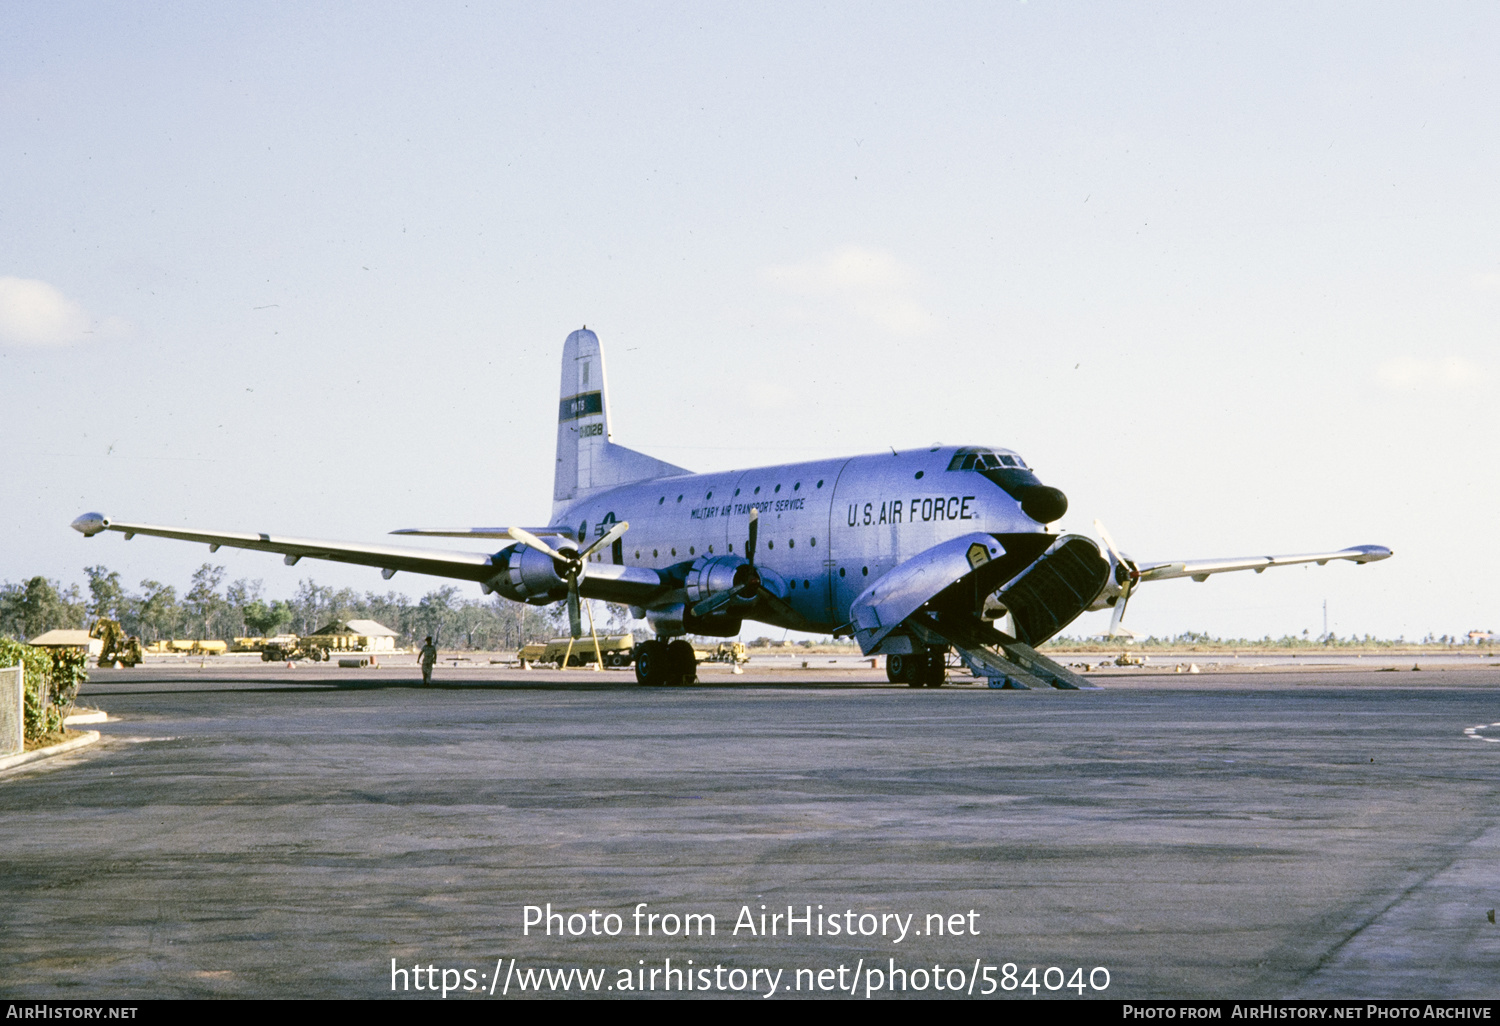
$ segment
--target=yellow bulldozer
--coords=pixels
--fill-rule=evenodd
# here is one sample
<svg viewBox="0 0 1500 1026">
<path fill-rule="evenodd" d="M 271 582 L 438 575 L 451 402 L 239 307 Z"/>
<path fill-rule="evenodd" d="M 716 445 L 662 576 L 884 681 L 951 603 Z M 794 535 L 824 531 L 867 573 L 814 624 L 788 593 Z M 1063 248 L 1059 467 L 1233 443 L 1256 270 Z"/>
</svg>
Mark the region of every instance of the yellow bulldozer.
<svg viewBox="0 0 1500 1026">
<path fill-rule="evenodd" d="M 96 665 L 101 668 L 112 667 L 116 665 L 131 667 L 140 664 L 143 660 L 142 647 L 138 636 L 127 636 L 117 620 L 100 617 L 89 630 L 89 636 L 102 641 L 102 648 Z"/>
</svg>

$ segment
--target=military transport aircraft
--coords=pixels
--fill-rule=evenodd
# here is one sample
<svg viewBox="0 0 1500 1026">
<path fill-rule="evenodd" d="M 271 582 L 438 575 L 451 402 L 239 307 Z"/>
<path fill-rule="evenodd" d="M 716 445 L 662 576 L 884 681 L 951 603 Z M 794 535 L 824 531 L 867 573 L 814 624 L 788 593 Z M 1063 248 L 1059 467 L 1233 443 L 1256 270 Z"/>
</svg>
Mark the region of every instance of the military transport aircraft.
<svg viewBox="0 0 1500 1026">
<path fill-rule="evenodd" d="M 979 446 L 944 446 L 700 475 L 614 443 L 611 437 L 603 352 L 595 333 L 585 328 L 569 334 L 563 351 L 553 504 L 550 524 L 540 527 L 412 528 L 392 534 L 511 541 L 498 551 L 452 551 L 198 530 L 113 521 L 95 512 L 78 517 L 71 525 L 88 537 L 106 530 L 196 542 L 281 553 L 289 566 L 306 557 L 379 567 L 387 580 L 400 571 L 478 582 L 485 593 L 540 606 L 567 599 L 573 637 L 581 637 L 580 597 L 623 603 L 658 635 L 637 647 L 636 672 L 640 684 L 688 683 L 697 675 L 694 651 L 683 635 L 736 636 L 745 618 L 790 629 L 855 637 L 865 655 L 884 654 L 889 679 L 915 686 L 941 686 L 948 650 L 995 686 L 1074 688 L 1088 681 L 1034 650 L 1086 611 L 1114 608 L 1113 635 L 1134 589 L 1143 582 L 1334 560 L 1361 564 L 1388 558 L 1391 550 L 1373 544 L 1314 554 L 1192 561 L 1138 562 L 1121 553 L 1099 524 L 1104 551 L 1090 538 L 1050 530 L 1068 508 L 1063 492 L 1041 483 L 1015 451 Z"/>
</svg>

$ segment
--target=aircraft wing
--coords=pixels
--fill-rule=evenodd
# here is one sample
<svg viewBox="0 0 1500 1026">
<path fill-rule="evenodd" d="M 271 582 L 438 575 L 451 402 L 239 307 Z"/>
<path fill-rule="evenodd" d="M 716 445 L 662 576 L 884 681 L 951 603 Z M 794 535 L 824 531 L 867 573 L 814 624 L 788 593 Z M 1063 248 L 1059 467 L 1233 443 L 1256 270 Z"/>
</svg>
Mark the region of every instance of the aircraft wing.
<svg viewBox="0 0 1500 1026">
<path fill-rule="evenodd" d="M 1372 562 L 1388 558 L 1393 554 L 1389 548 L 1377 545 L 1360 545 L 1332 552 L 1292 555 L 1268 556 L 1148 563 L 1138 564 L 1139 578 L 1141 582 L 1186 577 L 1202 582 L 1212 574 L 1253 569 L 1257 574 L 1271 567 L 1313 563 L 1321 565 L 1333 560 L 1346 560 L 1359 564 Z"/>
<path fill-rule="evenodd" d="M 394 535 L 422 536 L 433 537 L 453 537 L 483 539 L 519 540 L 512 535 L 509 527 L 478 527 L 464 528 L 454 527 L 452 528 L 409 528 L 390 531 Z M 541 538 L 559 537 L 575 540 L 575 528 L 549 526 L 524 528 L 530 534 Z"/>
<path fill-rule="evenodd" d="M 484 583 L 498 573 L 489 552 L 462 552 L 275 536 L 262 533 L 230 533 L 113 521 L 95 512 L 75 518 L 72 527 L 89 537 L 107 530 L 123 533 L 128 540 L 139 534 L 207 544 L 211 553 L 223 546 L 279 553 L 290 566 L 303 558 L 320 559 L 380 568 L 386 580 L 399 571 Z M 659 572 L 646 568 L 606 565 L 591 565 L 579 588 L 582 595 L 627 603 L 644 603 L 660 595 L 666 587 Z"/>
</svg>

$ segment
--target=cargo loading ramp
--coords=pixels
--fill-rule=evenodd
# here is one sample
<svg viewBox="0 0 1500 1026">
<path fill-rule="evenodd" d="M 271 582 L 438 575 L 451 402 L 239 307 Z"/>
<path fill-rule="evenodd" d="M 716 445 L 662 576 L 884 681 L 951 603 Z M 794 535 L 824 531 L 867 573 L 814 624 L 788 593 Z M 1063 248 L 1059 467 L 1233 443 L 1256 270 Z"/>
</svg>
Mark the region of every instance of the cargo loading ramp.
<svg viewBox="0 0 1500 1026">
<path fill-rule="evenodd" d="M 956 617 L 942 617 L 929 613 L 924 613 L 908 622 L 930 644 L 945 644 L 953 648 L 964 665 L 977 677 L 986 678 L 993 688 L 1081 690 L 1099 688 L 1086 678 L 1038 652 L 1032 647 L 977 619 Z"/>
</svg>

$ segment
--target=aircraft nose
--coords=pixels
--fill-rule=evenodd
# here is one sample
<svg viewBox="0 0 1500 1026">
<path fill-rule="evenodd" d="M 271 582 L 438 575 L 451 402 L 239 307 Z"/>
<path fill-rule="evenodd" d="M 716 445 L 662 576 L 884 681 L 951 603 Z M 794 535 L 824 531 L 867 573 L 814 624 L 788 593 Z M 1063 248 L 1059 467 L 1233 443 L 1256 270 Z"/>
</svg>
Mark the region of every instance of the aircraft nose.
<svg viewBox="0 0 1500 1026">
<path fill-rule="evenodd" d="M 1040 523 L 1052 523 L 1062 518 L 1068 507 L 1068 501 L 1064 493 L 1053 487 L 1037 485 L 1025 490 L 1020 499 L 1022 511 L 1030 518 Z"/>
</svg>

